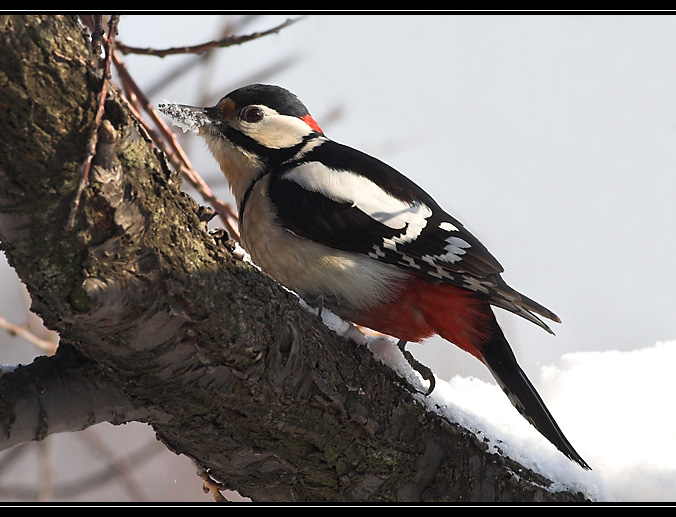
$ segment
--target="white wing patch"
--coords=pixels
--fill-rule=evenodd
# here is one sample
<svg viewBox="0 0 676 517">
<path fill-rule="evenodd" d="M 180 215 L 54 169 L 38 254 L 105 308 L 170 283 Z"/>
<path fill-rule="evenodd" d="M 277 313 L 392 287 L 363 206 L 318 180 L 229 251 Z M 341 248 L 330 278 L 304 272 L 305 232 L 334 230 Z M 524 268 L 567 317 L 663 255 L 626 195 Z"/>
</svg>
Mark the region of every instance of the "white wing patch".
<svg viewBox="0 0 676 517">
<path fill-rule="evenodd" d="M 451 223 L 446 221 L 439 223 L 439 228 L 443 230 L 451 232 L 452 231 L 459 231 L 457 227 Z"/>
<path fill-rule="evenodd" d="M 397 244 L 401 244 L 415 240 L 426 226 L 428 218 L 432 215 L 432 211 L 427 205 L 419 203 L 410 204 L 393 197 L 369 179 L 349 171 L 328 169 L 319 162 L 308 162 L 299 165 L 290 171 L 284 174 L 284 178 L 294 181 L 308 190 L 320 193 L 333 200 L 339 202 L 349 203 L 377 221 L 393 229 L 406 229 L 404 233 L 391 239 L 384 239 L 383 244 L 386 248 L 395 249 Z"/>
<path fill-rule="evenodd" d="M 444 248 L 445 253 L 437 255 L 426 255 L 421 258 L 427 262 L 432 263 L 439 261 L 454 263 L 461 259 L 466 252 L 465 249 L 472 246 L 464 240 L 458 237 L 451 236 L 444 240 L 448 243 Z"/>
</svg>

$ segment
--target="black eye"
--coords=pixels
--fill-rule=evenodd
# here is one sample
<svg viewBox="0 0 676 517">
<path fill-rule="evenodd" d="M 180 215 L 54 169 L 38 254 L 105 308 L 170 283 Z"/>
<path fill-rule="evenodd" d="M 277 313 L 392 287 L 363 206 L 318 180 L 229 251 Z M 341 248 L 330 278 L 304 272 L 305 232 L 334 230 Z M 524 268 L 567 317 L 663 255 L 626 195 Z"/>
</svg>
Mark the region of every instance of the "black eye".
<svg viewBox="0 0 676 517">
<path fill-rule="evenodd" d="M 263 110 L 261 108 L 254 106 L 250 106 L 243 109 L 241 113 L 241 117 L 244 121 L 253 123 L 262 120 L 264 116 Z"/>
</svg>

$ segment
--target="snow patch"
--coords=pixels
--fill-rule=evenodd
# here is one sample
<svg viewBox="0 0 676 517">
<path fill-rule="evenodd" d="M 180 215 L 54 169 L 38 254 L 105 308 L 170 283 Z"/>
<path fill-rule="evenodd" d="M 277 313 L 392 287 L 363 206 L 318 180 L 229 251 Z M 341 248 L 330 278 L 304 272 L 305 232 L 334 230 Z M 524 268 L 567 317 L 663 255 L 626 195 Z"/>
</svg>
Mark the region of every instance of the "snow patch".
<svg viewBox="0 0 676 517">
<path fill-rule="evenodd" d="M 200 127 L 210 124 L 210 120 L 201 108 L 198 108 L 165 101 L 158 104 L 158 110 L 169 117 L 174 125 L 178 126 L 184 133 L 191 132 L 198 133 Z"/>
</svg>

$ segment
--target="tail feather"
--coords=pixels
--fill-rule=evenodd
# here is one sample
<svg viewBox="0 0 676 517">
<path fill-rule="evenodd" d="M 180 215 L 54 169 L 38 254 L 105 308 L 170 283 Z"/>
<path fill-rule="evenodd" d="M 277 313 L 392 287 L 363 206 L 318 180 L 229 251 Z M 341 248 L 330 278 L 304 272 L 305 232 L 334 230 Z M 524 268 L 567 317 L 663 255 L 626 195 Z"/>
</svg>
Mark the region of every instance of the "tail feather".
<svg viewBox="0 0 676 517">
<path fill-rule="evenodd" d="M 520 293 L 506 284 L 504 280 L 498 275 L 492 275 L 490 279 L 490 285 L 488 299 L 491 304 L 512 312 L 539 326 L 551 334 L 555 333 L 552 330 L 540 317 L 548 319 L 557 323 L 561 322 L 560 318 L 547 308 L 530 298 Z"/>
<path fill-rule="evenodd" d="M 567 457 L 589 471 L 591 468 L 576 451 L 564 435 L 534 387 L 518 364 L 515 357 L 498 324 L 494 319 L 493 324 L 493 334 L 490 342 L 484 347 L 482 360 L 517 410 L 527 420 L 546 438 L 554 445 Z"/>
</svg>

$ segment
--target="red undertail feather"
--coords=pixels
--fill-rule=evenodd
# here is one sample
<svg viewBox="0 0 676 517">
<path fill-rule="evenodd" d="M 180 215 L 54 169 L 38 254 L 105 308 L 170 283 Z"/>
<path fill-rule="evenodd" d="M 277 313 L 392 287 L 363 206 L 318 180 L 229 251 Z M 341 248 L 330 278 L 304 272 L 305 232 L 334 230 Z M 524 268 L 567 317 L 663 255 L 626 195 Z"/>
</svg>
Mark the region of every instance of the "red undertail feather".
<svg viewBox="0 0 676 517">
<path fill-rule="evenodd" d="M 372 310 L 358 318 L 354 319 L 355 323 L 409 342 L 417 342 L 437 334 L 481 360 L 482 356 L 482 344 L 489 341 L 491 332 L 491 321 L 493 317 L 489 304 L 470 291 L 447 284 L 436 284 L 419 277 L 411 277 L 405 284 L 397 297 L 392 301 Z"/>
</svg>

